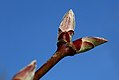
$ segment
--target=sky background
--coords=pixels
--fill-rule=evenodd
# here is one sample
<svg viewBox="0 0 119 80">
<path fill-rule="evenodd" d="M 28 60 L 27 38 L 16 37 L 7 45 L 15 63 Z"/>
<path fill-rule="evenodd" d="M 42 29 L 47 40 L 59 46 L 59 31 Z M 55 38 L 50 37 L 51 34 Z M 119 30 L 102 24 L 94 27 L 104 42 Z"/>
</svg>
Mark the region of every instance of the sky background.
<svg viewBox="0 0 119 80">
<path fill-rule="evenodd" d="M 11 80 L 12 76 L 22 68 L 28 64 L 33 60 L 36 59 L 37 61 L 37 69 L 51 57 L 55 51 L 57 47 L 56 47 L 58 28 L 64 14 L 70 9 L 74 11 L 76 19 L 76 23 L 75 34 L 73 38 L 73 40 L 74 40 L 81 37 L 88 36 L 94 36 L 103 37 L 109 40 L 109 42 L 99 46 L 83 54 L 79 54 L 72 57 L 67 57 L 62 60 L 56 65 L 44 76 L 43 76 L 41 80 L 119 80 L 119 0 L 33 0 L 35 1 L 27 0 L 0 0 L 0 76 L 1 80 Z"/>
</svg>

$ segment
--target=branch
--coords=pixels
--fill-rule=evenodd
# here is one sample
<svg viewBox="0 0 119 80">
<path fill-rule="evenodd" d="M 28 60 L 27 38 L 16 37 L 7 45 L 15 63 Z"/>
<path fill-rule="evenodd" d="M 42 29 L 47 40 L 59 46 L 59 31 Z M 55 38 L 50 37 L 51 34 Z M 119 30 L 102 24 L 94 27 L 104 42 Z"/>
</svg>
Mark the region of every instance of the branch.
<svg viewBox="0 0 119 80">
<path fill-rule="evenodd" d="M 72 36 L 74 35 L 75 23 L 75 18 L 74 14 L 72 10 L 69 10 L 64 16 L 60 24 L 59 29 L 58 36 L 57 49 L 53 56 L 44 64 L 35 72 L 35 76 L 33 70 L 32 71 L 32 76 L 31 76 L 29 71 L 28 66 L 17 74 L 13 78 L 12 80 L 34 80 L 38 80 L 43 76 L 54 66 L 62 59 L 67 56 L 72 56 L 76 54 L 82 53 L 92 49 L 97 46 L 106 42 L 107 42 L 107 40 L 103 38 L 95 37 L 86 37 L 80 38 L 74 41 L 72 41 Z M 24 77 L 23 75 L 28 75 Z M 21 73 L 22 75 L 22 76 L 20 75 Z M 22 73 L 25 72 L 27 73 Z M 29 78 L 30 76 L 30 79 Z"/>
<path fill-rule="evenodd" d="M 55 65 L 63 58 L 67 56 L 69 53 L 73 53 L 74 52 L 73 49 L 72 49 L 65 44 L 64 44 L 59 48 L 58 49 L 50 59 L 42 66 L 41 65 L 41 69 L 40 67 L 36 72 L 33 80 L 38 80 L 44 75 Z"/>
</svg>

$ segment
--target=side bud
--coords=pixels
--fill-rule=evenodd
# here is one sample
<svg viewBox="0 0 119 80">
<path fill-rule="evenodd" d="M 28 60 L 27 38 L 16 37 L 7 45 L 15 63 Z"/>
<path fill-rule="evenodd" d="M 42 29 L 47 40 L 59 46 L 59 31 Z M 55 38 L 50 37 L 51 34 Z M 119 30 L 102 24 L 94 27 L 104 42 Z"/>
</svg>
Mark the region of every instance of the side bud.
<svg viewBox="0 0 119 80">
<path fill-rule="evenodd" d="M 35 72 L 36 66 L 36 60 L 33 61 L 27 66 L 18 72 L 12 79 L 13 80 L 33 80 Z"/>
<path fill-rule="evenodd" d="M 85 52 L 92 49 L 93 48 L 97 46 L 106 42 L 107 42 L 107 40 L 103 38 L 95 37 L 83 37 L 85 38 L 81 38 L 76 40 L 72 42 L 73 47 L 76 51 L 76 53 L 80 53 Z"/>
</svg>

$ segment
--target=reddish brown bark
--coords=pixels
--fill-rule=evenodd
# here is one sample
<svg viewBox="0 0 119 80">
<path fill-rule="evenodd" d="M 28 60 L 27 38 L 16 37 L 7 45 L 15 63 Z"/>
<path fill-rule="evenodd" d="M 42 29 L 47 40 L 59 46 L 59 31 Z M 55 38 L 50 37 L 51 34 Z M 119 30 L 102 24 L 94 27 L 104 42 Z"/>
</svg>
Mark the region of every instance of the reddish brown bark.
<svg viewBox="0 0 119 80">
<path fill-rule="evenodd" d="M 59 47 L 52 57 L 40 68 L 36 71 L 35 75 L 33 80 L 38 80 L 43 76 L 55 65 L 63 58 L 66 56 L 67 56 L 71 53 L 74 53 L 74 50 L 70 47 L 65 44 L 63 44 L 63 45 Z"/>
</svg>

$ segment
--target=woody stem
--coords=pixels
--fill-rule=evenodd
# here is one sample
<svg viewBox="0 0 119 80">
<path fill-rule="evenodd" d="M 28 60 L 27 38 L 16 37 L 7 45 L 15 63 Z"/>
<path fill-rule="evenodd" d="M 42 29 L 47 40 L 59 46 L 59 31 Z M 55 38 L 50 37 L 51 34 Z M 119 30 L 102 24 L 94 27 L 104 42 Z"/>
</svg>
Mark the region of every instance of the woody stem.
<svg viewBox="0 0 119 80">
<path fill-rule="evenodd" d="M 70 55 L 69 54 L 74 52 L 74 50 L 70 47 L 69 47 L 65 44 L 61 45 L 60 48 L 59 46 L 57 50 L 51 58 L 44 64 L 35 72 L 35 75 L 33 80 L 38 80 L 42 77 L 55 65 L 62 59 L 66 56 Z"/>
</svg>

